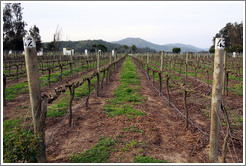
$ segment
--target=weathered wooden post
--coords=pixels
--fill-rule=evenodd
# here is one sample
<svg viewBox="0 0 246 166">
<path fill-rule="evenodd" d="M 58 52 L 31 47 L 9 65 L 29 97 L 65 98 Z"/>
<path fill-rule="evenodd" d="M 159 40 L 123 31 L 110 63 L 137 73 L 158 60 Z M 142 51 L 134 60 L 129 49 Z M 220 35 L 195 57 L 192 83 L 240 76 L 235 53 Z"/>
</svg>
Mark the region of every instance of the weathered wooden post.
<svg viewBox="0 0 246 166">
<path fill-rule="evenodd" d="M 185 82 L 187 78 L 187 71 L 188 59 L 189 53 L 187 51 L 186 55 L 185 66 Z"/>
<path fill-rule="evenodd" d="M 114 57 L 114 50 L 112 50 L 112 55 L 111 54 L 110 57 L 110 65 L 112 62 L 112 56 Z"/>
<path fill-rule="evenodd" d="M 222 98 L 221 100 L 222 92 L 222 85 L 223 79 L 222 81 L 223 75 L 223 65 L 225 41 L 224 38 L 216 38 L 215 43 L 215 51 L 214 64 L 213 83 L 212 92 L 211 111 L 211 117 L 210 136 L 210 141 L 209 148 L 210 146 L 209 157 L 209 162 L 218 162 L 218 150 L 219 140 L 219 136 L 220 124 L 219 126 L 220 113 Z"/>
<path fill-rule="evenodd" d="M 72 103 L 74 98 L 75 88 L 74 84 L 73 84 L 69 86 L 70 94 L 69 109 L 69 125 L 71 128 L 72 122 Z"/>
<path fill-rule="evenodd" d="M 51 69 L 49 67 L 48 72 L 48 84 L 50 87 L 50 79 Z"/>
<path fill-rule="evenodd" d="M 225 50 L 224 55 L 224 59 L 223 72 L 223 88 L 222 95 L 226 94 L 225 93 L 225 88 L 226 74 L 226 66 L 227 62 L 226 64 L 227 59 L 227 55 Z"/>
<path fill-rule="evenodd" d="M 149 63 L 149 53 L 147 53 L 147 66 Z"/>
<path fill-rule="evenodd" d="M 171 106 L 170 102 L 170 98 L 169 87 L 169 82 L 170 76 L 168 75 L 166 75 L 166 89 L 169 103 L 169 106 Z"/>
<path fill-rule="evenodd" d="M 159 77 L 159 81 L 160 93 L 159 95 L 161 96 L 162 92 L 162 73 L 160 72 L 158 72 Z"/>
<path fill-rule="evenodd" d="M 90 83 L 90 79 L 87 79 L 88 83 L 88 95 L 86 99 L 86 108 L 87 110 L 89 106 L 88 105 L 90 94 L 90 87 L 91 89 L 90 85 L 91 87 Z"/>
<path fill-rule="evenodd" d="M 188 128 L 188 125 L 189 125 L 188 117 L 189 118 L 189 113 L 187 108 L 187 90 L 185 89 L 183 94 L 184 108 L 186 113 L 186 118 L 187 118 L 186 120 L 186 128 Z M 185 87 L 184 87 L 185 88 Z"/>
<path fill-rule="evenodd" d="M 164 68 L 163 61 L 164 51 L 161 51 L 161 67 L 160 65 L 161 74 L 163 71 L 163 66 Z"/>
<path fill-rule="evenodd" d="M 100 96 L 100 58 L 101 50 L 99 50 L 97 56 L 97 96 Z"/>
<path fill-rule="evenodd" d="M 43 104 L 42 103 L 40 87 L 39 78 L 38 67 L 37 58 L 36 45 L 35 41 L 32 36 L 28 36 L 24 38 L 23 37 L 24 42 L 25 60 L 26 61 L 27 77 L 29 89 L 30 98 L 32 113 L 33 120 L 34 126 L 34 130 L 35 136 L 41 138 L 41 145 L 40 149 L 42 149 L 40 154 L 41 155 L 37 156 L 37 162 L 42 163 L 46 162 L 45 140 L 45 121 L 47 109 L 47 102 Z"/>
</svg>

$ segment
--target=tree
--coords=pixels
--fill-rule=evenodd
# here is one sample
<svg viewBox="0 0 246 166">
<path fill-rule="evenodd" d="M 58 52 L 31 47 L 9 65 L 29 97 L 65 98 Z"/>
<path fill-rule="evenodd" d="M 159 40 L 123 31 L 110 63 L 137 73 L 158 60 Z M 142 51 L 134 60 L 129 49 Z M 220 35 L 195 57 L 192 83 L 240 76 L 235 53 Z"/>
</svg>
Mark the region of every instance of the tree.
<svg viewBox="0 0 246 166">
<path fill-rule="evenodd" d="M 6 50 L 10 50 L 11 44 L 10 45 L 11 41 L 11 40 L 14 36 L 13 22 L 13 18 L 12 13 L 11 3 L 7 3 L 6 5 L 5 3 L 5 6 L 3 10 L 3 23 L 4 21 L 3 28 L 3 49 Z"/>
<path fill-rule="evenodd" d="M 53 41 L 54 51 L 58 51 L 59 49 L 60 43 L 62 36 L 62 29 L 58 27 L 60 26 L 58 24 L 54 35 Z"/>
<path fill-rule="evenodd" d="M 225 38 L 225 50 L 228 52 L 242 52 L 243 50 L 243 25 L 242 21 L 239 25 L 236 21 L 234 24 L 230 23 L 227 23 L 226 26 L 221 29 L 213 38 L 213 43 L 212 47 L 214 47 L 215 43 L 215 38 L 221 37 Z"/>
<path fill-rule="evenodd" d="M 102 44 L 98 44 L 97 47 L 97 48 L 103 52 L 106 52 L 107 51 L 107 47 Z"/>
<path fill-rule="evenodd" d="M 137 49 L 138 48 L 134 45 L 132 45 L 131 48 L 132 52 L 135 52 Z"/>
<path fill-rule="evenodd" d="M 42 47 L 41 37 L 39 33 L 39 29 L 35 24 L 33 28 L 32 26 L 29 31 L 30 35 L 35 38 L 36 42 L 36 47 L 37 51 L 40 51 Z"/>
<path fill-rule="evenodd" d="M 172 49 L 172 52 L 175 53 L 180 53 L 181 51 L 181 49 L 176 47 Z"/>
<path fill-rule="evenodd" d="M 211 53 L 215 53 L 215 46 L 214 45 L 210 47 L 209 52 Z"/>
<path fill-rule="evenodd" d="M 3 27 L 3 49 L 6 50 L 10 50 L 23 51 L 23 38 L 26 34 L 25 26 L 27 25 L 22 19 L 22 12 L 23 8 L 21 7 L 21 3 L 6 3 L 3 10 L 3 22 L 4 20 Z"/>
<path fill-rule="evenodd" d="M 126 45 L 123 45 L 123 47 L 126 53 L 126 51 L 130 48 Z"/>
</svg>

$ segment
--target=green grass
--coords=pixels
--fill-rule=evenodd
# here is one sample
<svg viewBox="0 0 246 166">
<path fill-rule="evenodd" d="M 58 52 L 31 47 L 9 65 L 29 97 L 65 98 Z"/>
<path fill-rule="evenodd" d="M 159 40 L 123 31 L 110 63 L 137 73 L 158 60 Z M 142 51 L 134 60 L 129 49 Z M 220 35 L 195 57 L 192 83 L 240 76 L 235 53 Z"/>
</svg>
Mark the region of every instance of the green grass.
<svg viewBox="0 0 246 166">
<path fill-rule="evenodd" d="M 139 140 L 134 140 L 130 141 L 130 142 L 126 144 L 126 147 L 131 148 L 136 148 L 139 142 L 137 141 Z"/>
<path fill-rule="evenodd" d="M 69 104 L 69 97 L 67 97 L 69 96 L 65 97 L 58 101 L 60 102 L 56 103 L 55 103 L 50 106 L 48 106 L 47 111 L 47 117 L 57 117 L 64 116 L 67 112 Z"/>
<path fill-rule="evenodd" d="M 144 133 L 144 131 L 143 130 L 139 130 L 137 127 L 133 126 L 129 126 L 128 128 L 124 128 L 123 131 L 126 132 L 131 132 Z"/>
<path fill-rule="evenodd" d="M 28 84 L 27 82 L 23 82 L 21 83 L 15 84 L 9 87 L 6 87 L 5 92 L 6 96 L 6 100 L 11 100 L 17 97 L 19 95 L 16 95 L 22 92 L 28 92 Z"/>
<path fill-rule="evenodd" d="M 110 154 L 112 150 L 112 148 L 116 142 L 117 141 L 109 138 L 104 138 L 103 140 L 99 141 L 97 145 L 93 146 L 91 149 L 87 150 L 83 153 L 77 154 L 72 155 L 71 158 L 72 163 L 106 163 L 108 158 L 109 158 Z"/>
<path fill-rule="evenodd" d="M 16 119 L 12 120 L 5 120 L 3 123 L 3 127 L 4 131 L 11 131 L 11 130 L 19 125 L 20 121 L 19 119 Z"/>
<path fill-rule="evenodd" d="M 40 148 L 41 150 L 40 143 L 41 143 L 39 138 L 34 136 L 34 135 L 33 131 L 24 129 L 27 126 L 33 126 L 32 123 L 23 125 L 23 120 L 17 119 L 13 119 L 15 120 L 5 120 L 3 123 L 3 161 L 6 163 L 22 163 L 29 162 L 27 163 L 33 162 L 37 162 L 36 156 L 40 153 Z"/>
<path fill-rule="evenodd" d="M 240 117 L 239 115 L 237 116 L 236 117 L 235 121 L 241 123 L 243 123 L 243 116 Z"/>
<path fill-rule="evenodd" d="M 137 70 L 131 59 L 127 57 L 125 62 L 123 65 L 120 78 L 121 84 L 114 92 L 114 98 L 110 99 L 108 104 L 104 105 L 102 109 L 105 109 L 109 116 L 109 117 L 113 117 L 117 115 L 120 116 L 126 115 L 128 118 L 132 118 L 136 116 L 142 116 L 147 114 L 135 109 L 134 109 L 132 105 L 137 105 L 141 103 L 143 98 L 139 95 L 140 85 L 139 74 L 138 76 Z"/>
<path fill-rule="evenodd" d="M 106 104 L 108 105 L 104 105 L 103 109 L 105 109 L 108 114 L 109 117 L 113 117 L 117 115 L 120 116 L 125 115 L 129 118 L 132 118 L 136 116 L 142 116 L 147 114 L 135 109 L 129 104 L 122 104 L 120 105 L 116 104 L 118 105 L 112 104 Z"/>
<path fill-rule="evenodd" d="M 161 160 L 152 158 L 153 157 L 139 155 L 138 156 L 134 158 L 134 162 L 137 163 L 169 163 L 165 160 Z"/>
</svg>

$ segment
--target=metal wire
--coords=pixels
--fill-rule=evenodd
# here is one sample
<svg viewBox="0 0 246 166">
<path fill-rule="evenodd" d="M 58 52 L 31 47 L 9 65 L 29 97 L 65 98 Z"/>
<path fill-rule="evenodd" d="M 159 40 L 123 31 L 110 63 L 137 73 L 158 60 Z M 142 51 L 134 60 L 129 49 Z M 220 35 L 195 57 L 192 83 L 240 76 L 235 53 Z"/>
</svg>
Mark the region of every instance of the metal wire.
<svg viewBox="0 0 246 166">
<path fill-rule="evenodd" d="M 49 142 L 50 141 L 53 134 L 56 129 L 62 124 L 63 124 L 63 122 L 71 115 L 69 114 L 67 115 L 66 115 L 64 119 L 53 129 L 49 137 L 49 140 L 47 141 L 46 148 L 48 146 Z M 80 104 L 81 105 L 79 105 L 71 112 L 75 112 L 85 101 L 94 91 L 96 88 L 94 88 L 90 94 L 85 98 L 84 98 Z"/>
<path fill-rule="evenodd" d="M 159 94 L 160 95 L 161 95 L 163 99 L 169 103 L 180 115 L 187 120 L 196 128 L 209 140 L 209 138 L 208 134 L 201 129 L 201 128 L 196 125 L 188 118 L 172 103 L 168 101 L 168 100 L 156 87 L 149 78 L 149 77 L 145 71 L 143 71 L 137 63 L 135 63 L 139 68 L 145 75 L 151 84 L 154 88 Z"/>
</svg>

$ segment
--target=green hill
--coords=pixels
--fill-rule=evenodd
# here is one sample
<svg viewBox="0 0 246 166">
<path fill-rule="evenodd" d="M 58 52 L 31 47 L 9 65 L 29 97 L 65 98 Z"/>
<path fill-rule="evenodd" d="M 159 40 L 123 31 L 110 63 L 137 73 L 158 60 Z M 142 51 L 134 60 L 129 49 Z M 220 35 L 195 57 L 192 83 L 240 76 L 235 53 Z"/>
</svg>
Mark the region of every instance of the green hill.
<svg viewBox="0 0 246 166">
<path fill-rule="evenodd" d="M 122 53 L 126 51 L 122 45 L 114 43 L 107 42 L 102 40 L 83 40 L 79 41 L 60 41 L 59 44 L 59 51 L 62 51 L 64 47 L 73 49 L 78 53 L 84 53 L 84 52 L 86 49 L 91 52 L 95 52 L 95 50 L 101 50 L 104 52 L 110 52 L 117 49 L 117 52 Z M 137 48 L 136 53 L 149 52 L 155 52 L 155 50 L 148 48 Z M 47 43 L 43 43 L 45 52 L 46 51 L 52 51 L 51 47 L 50 49 L 49 46 L 50 42 L 45 42 Z M 131 50 L 129 46 L 128 52 L 131 53 Z"/>
</svg>

